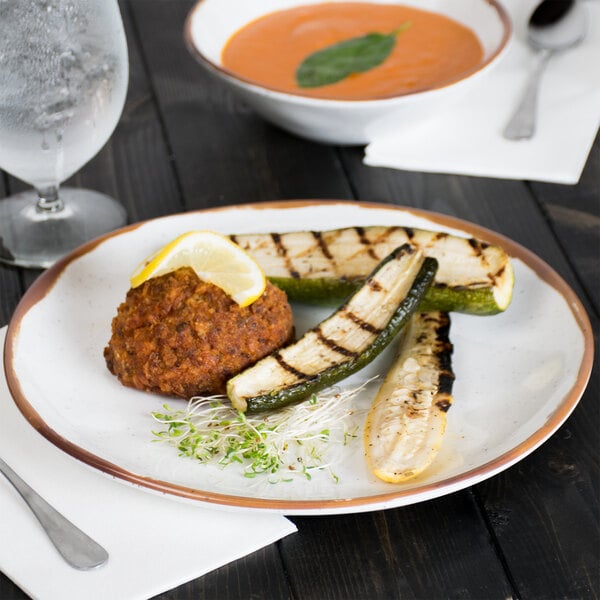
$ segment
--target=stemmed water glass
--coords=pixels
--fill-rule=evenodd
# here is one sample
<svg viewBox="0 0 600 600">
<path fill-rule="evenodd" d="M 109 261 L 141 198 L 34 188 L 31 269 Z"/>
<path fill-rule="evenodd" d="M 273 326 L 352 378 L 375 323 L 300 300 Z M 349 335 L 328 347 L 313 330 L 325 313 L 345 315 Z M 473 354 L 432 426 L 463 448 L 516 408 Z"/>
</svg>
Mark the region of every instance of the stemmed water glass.
<svg viewBox="0 0 600 600">
<path fill-rule="evenodd" d="M 93 158 L 107 141 L 120 118 L 126 95 L 128 79 L 128 62 L 126 41 L 117 0 L 0 0 L 0 168 L 33 186 L 34 190 L 0 200 L 0 261 L 26 267 L 47 267 L 82 243 L 125 224 L 126 216 L 122 205 L 106 195 L 93 191 L 58 186 Z"/>
</svg>

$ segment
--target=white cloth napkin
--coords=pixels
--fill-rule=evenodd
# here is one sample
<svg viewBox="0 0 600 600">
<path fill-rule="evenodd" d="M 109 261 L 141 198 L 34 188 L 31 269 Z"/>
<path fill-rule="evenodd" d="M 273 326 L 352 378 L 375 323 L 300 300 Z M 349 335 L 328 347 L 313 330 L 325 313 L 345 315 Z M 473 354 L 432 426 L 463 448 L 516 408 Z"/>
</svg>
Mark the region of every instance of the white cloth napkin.
<svg viewBox="0 0 600 600">
<path fill-rule="evenodd" d="M 51 444 L 28 424 L 12 400 L 3 373 L 0 377 L 0 455 L 20 476 L 57 509 L 107 549 L 110 555 L 108 563 L 94 571 L 78 571 L 65 563 L 45 534 L 36 519 L 8 481 L 0 473 L 0 570 L 30 596 L 42 600 L 131 600 L 147 598 L 177 586 L 252 552 L 296 531 L 295 526 L 283 516 L 274 514 L 231 512 L 209 509 L 146 492 L 112 479 L 79 462 Z M 5 327 L 0 330 L 0 347 L 4 347 Z"/>
<path fill-rule="evenodd" d="M 586 38 L 579 46 L 552 57 L 543 76 L 538 101 L 538 124 L 535 136 L 532 140 L 509 141 L 502 138 L 502 132 L 519 99 L 535 60 L 534 53 L 526 43 L 526 22 L 539 0 L 503 0 L 512 17 L 515 31 L 514 40 L 501 62 L 475 82 L 461 101 L 442 109 L 434 116 L 418 124 L 399 123 L 366 146 L 364 161 L 368 165 L 420 171 L 543 181 L 570 184 L 575 184 L 579 179 L 600 123 L 600 2 L 596 0 L 584 2 L 589 14 L 589 28 Z"/>
</svg>

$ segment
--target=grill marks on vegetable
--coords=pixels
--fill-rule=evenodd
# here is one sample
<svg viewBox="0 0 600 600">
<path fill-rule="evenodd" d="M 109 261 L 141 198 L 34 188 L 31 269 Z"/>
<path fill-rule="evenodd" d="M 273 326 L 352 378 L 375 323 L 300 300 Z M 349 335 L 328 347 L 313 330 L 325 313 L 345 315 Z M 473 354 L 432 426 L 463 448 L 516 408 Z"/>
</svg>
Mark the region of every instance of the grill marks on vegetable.
<svg viewBox="0 0 600 600">
<path fill-rule="evenodd" d="M 338 363 L 340 356 L 345 359 L 358 357 L 363 350 L 382 332 L 383 328 L 380 316 L 365 309 L 365 305 L 360 306 L 358 300 L 344 306 L 335 315 L 335 324 L 329 319 L 318 325 L 306 334 L 313 343 L 313 353 L 331 365 Z M 275 352 L 275 358 L 281 367 L 300 381 L 307 381 L 315 376 L 315 371 L 304 372 L 302 366 L 303 362 L 291 363 L 284 357 L 285 350 Z M 383 296 L 392 292 L 392 282 L 383 277 L 378 277 L 376 273 L 365 282 L 365 292 Z M 415 252 L 413 247 L 406 245 L 392 253 L 393 259 L 400 259 Z M 364 333 L 360 345 L 355 346 L 353 342 L 360 336 L 359 331 Z M 368 305 L 372 309 L 378 301 L 372 298 Z"/>
<path fill-rule="evenodd" d="M 478 258 L 485 264 L 487 264 L 485 251 L 490 247 L 490 245 L 480 240 L 473 238 L 466 240 L 471 248 L 472 248 L 474 256 Z M 505 265 L 501 265 L 496 272 L 486 272 L 486 278 L 480 282 L 473 282 L 484 286 L 487 280 L 494 282 L 501 278 L 505 269 Z"/>
<path fill-rule="evenodd" d="M 354 227 L 355 230 L 358 236 L 360 242 L 365 248 L 368 254 L 372 259 L 377 260 L 379 259 L 377 254 L 372 246 L 370 241 L 366 235 L 365 229 L 361 227 Z"/>
<path fill-rule="evenodd" d="M 406 244 L 391 253 L 377 268 L 360 288 L 335 313 L 307 332 L 295 343 L 281 349 L 231 380 L 228 385 L 228 394 L 236 409 L 254 411 L 275 408 L 304 398 L 337 382 L 363 367 L 382 351 L 410 318 L 433 279 L 437 265 L 433 259 L 425 258 L 420 250 Z"/>
<path fill-rule="evenodd" d="M 302 372 L 286 362 L 279 351 L 272 354 L 273 357 L 282 369 L 283 369 L 292 375 L 296 378 L 300 380 L 306 380 L 310 378 L 310 375 Z"/>
<path fill-rule="evenodd" d="M 335 352 L 342 355 L 342 356 L 354 358 L 354 357 L 358 356 L 357 352 L 341 346 L 333 340 L 327 337 L 322 331 L 320 327 L 316 327 L 315 332 L 317 335 L 319 342 Z"/>
<path fill-rule="evenodd" d="M 430 346 L 431 356 L 429 360 L 437 375 L 437 380 L 434 384 L 436 392 L 435 405 L 439 411 L 446 413 L 452 405 L 452 390 L 455 377 L 452 366 L 452 360 L 453 346 L 449 338 L 450 326 L 450 316 L 444 312 L 431 312 L 416 316 L 414 320 L 421 319 L 425 330 L 424 343 Z"/>
<path fill-rule="evenodd" d="M 280 234 L 275 233 L 271 233 L 271 237 L 275 246 L 277 254 L 285 261 L 286 268 L 290 276 L 295 279 L 300 277 L 300 273 L 293 268 L 293 264 L 290 257 L 288 255 L 287 250 L 282 242 Z"/>
<path fill-rule="evenodd" d="M 311 331 L 316 335 L 318 345 L 313 351 L 321 357 L 327 356 L 329 350 L 346 358 L 355 358 L 359 355 L 357 352 L 339 345 L 335 340 L 330 338 L 325 335 L 319 326 L 318 326 Z M 278 350 L 273 355 L 279 366 L 300 381 L 310 381 L 316 374 L 310 373 L 303 372 L 296 366 L 289 364 L 284 358 Z"/>
<path fill-rule="evenodd" d="M 452 401 L 452 389 L 455 377 L 452 367 L 452 358 L 453 346 L 450 340 L 450 318 L 447 313 L 441 312 L 439 313 L 429 313 L 428 318 L 433 322 L 435 335 L 435 340 L 432 347 L 437 363 L 439 373 L 438 382 L 438 392 L 439 398 L 436 404 L 440 410 L 445 412 L 450 408 Z"/>
<path fill-rule="evenodd" d="M 324 256 L 333 262 L 333 257 L 325 241 L 321 232 L 315 231 L 310 232 L 315 238 Z"/>
</svg>

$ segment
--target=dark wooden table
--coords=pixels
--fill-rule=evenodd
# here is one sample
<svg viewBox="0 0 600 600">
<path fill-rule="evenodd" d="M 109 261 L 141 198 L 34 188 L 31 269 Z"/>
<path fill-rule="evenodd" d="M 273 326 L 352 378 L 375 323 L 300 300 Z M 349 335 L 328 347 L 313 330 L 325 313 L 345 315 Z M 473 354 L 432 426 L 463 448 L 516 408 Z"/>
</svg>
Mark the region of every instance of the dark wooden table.
<svg viewBox="0 0 600 600">
<path fill-rule="evenodd" d="M 191 0 L 124 0 L 122 8 L 129 43 L 131 72 L 128 100 L 120 124 L 108 145 L 68 183 L 98 189 L 121 200 L 132 222 L 192 209 L 282 199 L 358 199 L 423 208 L 460 217 L 503 233 L 537 253 L 564 277 L 582 299 L 597 334 L 600 300 L 600 141 L 596 142 L 578 186 L 404 172 L 363 166 L 362 149 L 321 146 L 289 135 L 259 119 L 196 64 L 183 46 L 182 28 Z M 469 489 L 416 505 L 373 513 L 323 517 L 293 517 L 299 533 L 159 597 L 168 599 L 203 598 L 219 600 L 228 598 L 361 599 L 416 598 L 526 599 L 593 598 L 600 597 L 599 472 L 599 372 L 597 364 L 589 385 L 574 414 L 546 444 L 507 471 Z M 0 326 L 9 322 L 16 303 L 39 273 L 0 265 Z M 27 597 L 7 578 L 0 574 L 0 597 L 4 600 Z M 0 196 L 27 187 L 6 175 L 0 182 Z"/>
</svg>

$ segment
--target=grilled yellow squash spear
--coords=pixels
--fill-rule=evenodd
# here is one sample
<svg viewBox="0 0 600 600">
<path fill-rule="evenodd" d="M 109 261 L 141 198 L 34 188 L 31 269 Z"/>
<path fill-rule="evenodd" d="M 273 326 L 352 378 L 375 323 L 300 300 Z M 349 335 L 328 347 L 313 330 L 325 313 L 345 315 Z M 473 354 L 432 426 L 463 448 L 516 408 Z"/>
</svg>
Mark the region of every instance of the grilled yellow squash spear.
<svg viewBox="0 0 600 600">
<path fill-rule="evenodd" d="M 415 314 L 406 328 L 397 356 L 373 402 L 365 422 L 364 441 L 366 459 L 373 473 L 383 481 L 396 483 L 403 482 L 423 472 L 435 459 L 443 438 L 446 422 L 446 414 L 452 403 L 452 388 L 454 377 L 451 365 L 452 346 L 448 337 L 450 321 L 447 313 L 436 311 L 426 313 L 420 312 Z"/>
</svg>

